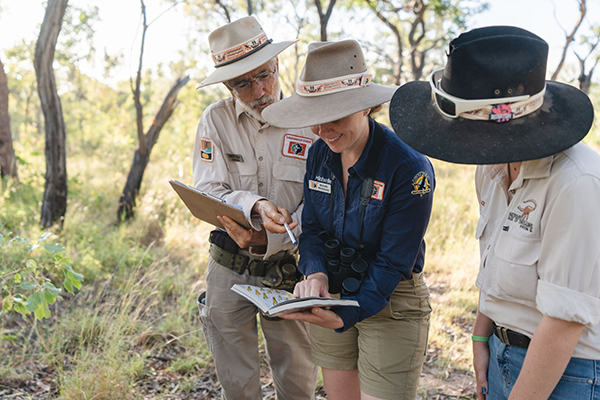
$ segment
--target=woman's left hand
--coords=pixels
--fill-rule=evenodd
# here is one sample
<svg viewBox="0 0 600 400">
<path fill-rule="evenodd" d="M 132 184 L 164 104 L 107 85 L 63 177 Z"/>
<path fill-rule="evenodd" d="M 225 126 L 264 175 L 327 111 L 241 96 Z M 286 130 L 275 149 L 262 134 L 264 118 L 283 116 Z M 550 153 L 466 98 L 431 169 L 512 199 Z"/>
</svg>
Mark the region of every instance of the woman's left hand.
<svg viewBox="0 0 600 400">
<path fill-rule="evenodd" d="M 329 329 L 338 329 L 344 326 L 343 320 L 336 314 L 332 311 L 317 307 L 313 307 L 312 310 L 279 315 L 282 319 L 291 320 L 298 320 L 317 325 Z"/>
</svg>

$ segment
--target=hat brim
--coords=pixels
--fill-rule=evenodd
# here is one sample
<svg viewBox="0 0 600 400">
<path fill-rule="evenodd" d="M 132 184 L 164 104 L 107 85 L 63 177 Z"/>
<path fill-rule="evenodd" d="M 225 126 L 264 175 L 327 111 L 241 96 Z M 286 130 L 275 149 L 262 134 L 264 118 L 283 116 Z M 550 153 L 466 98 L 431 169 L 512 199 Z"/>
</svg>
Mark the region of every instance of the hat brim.
<svg viewBox="0 0 600 400">
<path fill-rule="evenodd" d="M 213 84 L 227 81 L 247 73 L 261 66 L 279 54 L 288 47 L 297 42 L 298 39 L 291 41 L 287 41 L 269 44 L 252 54 L 230 64 L 224 65 L 215 69 L 212 73 L 196 86 L 197 89 Z"/>
<path fill-rule="evenodd" d="M 319 96 L 301 96 L 296 93 L 267 107 L 262 113 L 263 118 L 273 125 L 283 128 L 300 128 L 317 125 L 337 120 L 365 109 L 390 101 L 398 86 L 384 86 L 372 83 L 367 86 L 336 93 Z"/>
<path fill-rule="evenodd" d="M 570 147 L 584 138 L 591 128 L 594 116 L 593 107 L 587 95 L 572 86 L 553 81 L 547 81 L 544 102 L 541 108 L 529 115 L 506 122 L 477 121 L 460 118 L 453 119 L 444 116 L 438 112 L 431 98 L 429 83 L 422 81 L 414 81 L 401 86 L 393 96 L 390 106 L 390 121 L 399 138 L 416 150 L 428 156 L 449 162 L 465 164 L 492 164 L 523 161 L 541 158 L 557 153 Z"/>
</svg>

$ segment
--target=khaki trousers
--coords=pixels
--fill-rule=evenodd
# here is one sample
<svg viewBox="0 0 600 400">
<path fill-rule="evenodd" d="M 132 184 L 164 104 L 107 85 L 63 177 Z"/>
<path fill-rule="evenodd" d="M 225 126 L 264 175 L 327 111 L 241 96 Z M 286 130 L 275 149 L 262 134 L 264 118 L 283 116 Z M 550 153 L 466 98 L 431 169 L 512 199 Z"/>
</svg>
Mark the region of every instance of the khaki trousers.
<svg viewBox="0 0 600 400">
<path fill-rule="evenodd" d="M 222 387 L 222 400 L 261 400 L 260 363 L 258 344 L 257 308 L 250 302 L 230 289 L 235 284 L 248 284 L 261 286 L 262 277 L 252 277 L 246 272 L 241 275 L 217 263 L 209 257 L 207 279 L 206 305 L 201 308 L 201 321 L 206 341 L 213 356 L 216 367 L 216 373 Z M 309 336 L 306 324 L 301 322 L 280 320 L 276 321 L 264 319 L 259 313 L 267 357 L 269 361 L 278 400 L 306 400 L 313 399 L 316 385 L 317 368 L 312 362 Z"/>
</svg>

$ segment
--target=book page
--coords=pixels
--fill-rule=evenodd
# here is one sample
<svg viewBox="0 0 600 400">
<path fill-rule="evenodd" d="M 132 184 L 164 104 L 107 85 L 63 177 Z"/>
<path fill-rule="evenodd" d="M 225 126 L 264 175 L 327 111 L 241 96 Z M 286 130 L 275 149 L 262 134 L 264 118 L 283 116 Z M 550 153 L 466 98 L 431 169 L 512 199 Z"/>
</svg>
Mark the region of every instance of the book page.
<svg viewBox="0 0 600 400">
<path fill-rule="evenodd" d="M 261 287 L 249 285 L 244 285 L 236 284 L 231 289 L 251 301 L 265 313 L 267 313 L 270 308 L 278 304 L 287 300 L 293 299 L 293 295 L 289 292 L 282 290 L 273 289 L 265 287 Z"/>
</svg>

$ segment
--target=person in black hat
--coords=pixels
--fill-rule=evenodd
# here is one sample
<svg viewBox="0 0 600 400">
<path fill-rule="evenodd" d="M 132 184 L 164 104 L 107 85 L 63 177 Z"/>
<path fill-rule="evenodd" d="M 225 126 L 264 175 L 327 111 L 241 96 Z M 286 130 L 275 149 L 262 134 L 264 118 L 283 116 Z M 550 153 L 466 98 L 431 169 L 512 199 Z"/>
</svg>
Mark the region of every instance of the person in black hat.
<svg viewBox="0 0 600 400">
<path fill-rule="evenodd" d="M 409 82 L 396 92 L 390 105 L 390 120 L 399 137 L 412 147 L 429 156 L 455 163 L 478 164 L 475 178 L 480 214 L 475 236 L 480 240 L 481 262 L 476 284 L 481 292 L 472 338 L 478 399 L 594 399 L 600 392 L 600 213 L 600 156 L 580 141 L 590 130 L 594 114 L 591 102 L 584 93 L 569 85 L 545 80 L 548 46 L 545 41 L 528 31 L 516 27 L 496 26 L 472 30 L 461 35 L 450 43 L 446 67 L 431 74 L 428 82 Z"/>
</svg>

